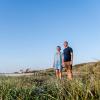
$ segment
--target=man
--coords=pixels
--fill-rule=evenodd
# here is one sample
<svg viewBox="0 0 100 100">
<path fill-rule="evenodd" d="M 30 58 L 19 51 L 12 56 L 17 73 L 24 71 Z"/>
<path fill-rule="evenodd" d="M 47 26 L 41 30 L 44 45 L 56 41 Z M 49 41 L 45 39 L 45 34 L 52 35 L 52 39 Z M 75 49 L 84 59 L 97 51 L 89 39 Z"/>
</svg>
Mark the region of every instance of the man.
<svg viewBox="0 0 100 100">
<path fill-rule="evenodd" d="M 73 57 L 73 49 L 72 48 L 68 46 L 68 42 L 66 40 L 64 43 L 64 47 L 65 49 L 63 51 L 63 65 L 66 69 L 66 73 L 69 80 L 72 80 L 73 76 L 72 71 Z"/>
</svg>

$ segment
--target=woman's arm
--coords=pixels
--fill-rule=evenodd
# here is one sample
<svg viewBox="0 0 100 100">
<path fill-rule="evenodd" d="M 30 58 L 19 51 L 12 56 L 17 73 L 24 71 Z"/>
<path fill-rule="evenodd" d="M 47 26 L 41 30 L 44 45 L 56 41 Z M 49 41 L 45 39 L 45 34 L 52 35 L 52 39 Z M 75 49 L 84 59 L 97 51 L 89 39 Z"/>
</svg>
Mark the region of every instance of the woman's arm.
<svg viewBox="0 0 100 100">
<path fill-rule="evenodd" d="M 55 66 L 55 57 L 54 55 L 53 62 L 53 69 Z"/>
<path fill-rule="evenodd" d="M 62 54 L 62 66 L 64 67 L 65 66 L 64 63 L 64 54 Z"/>
</svg>

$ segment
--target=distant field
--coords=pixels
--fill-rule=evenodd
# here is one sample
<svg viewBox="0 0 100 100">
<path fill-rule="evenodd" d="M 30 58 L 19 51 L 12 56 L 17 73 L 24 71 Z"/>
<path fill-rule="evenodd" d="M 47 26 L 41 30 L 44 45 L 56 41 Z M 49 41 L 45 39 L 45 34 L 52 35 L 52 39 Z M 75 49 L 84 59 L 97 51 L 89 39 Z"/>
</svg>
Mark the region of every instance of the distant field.
<svg viewBox="0 0 100 100">
<path fill-rule="evenodd" d="M 2 76 L 16 76 L 14 77 L 23 76 L 27 76 L 34 75 L 34 73 L 22 73 L 18 74 L 14 73 L 10 73 L 6 74 L 0 74 Z"/>
<path fill-rule="evenodd" d="M 55 73 L 53 69 L 49 69 L 41 71 L 35 73 L 19 74 L 8 74 L 1 76 L 0 77 L 0 100 L 100 100 L 100 62 L 95 62 L 97 63 L 91 63 L 75 65 L 73 68 L 74 78 L 72 81 L 67 80 L 64 69 L 63 72 L 63 79 L 61 80 L 57 80 L 55 77 Z"/>
</svg>

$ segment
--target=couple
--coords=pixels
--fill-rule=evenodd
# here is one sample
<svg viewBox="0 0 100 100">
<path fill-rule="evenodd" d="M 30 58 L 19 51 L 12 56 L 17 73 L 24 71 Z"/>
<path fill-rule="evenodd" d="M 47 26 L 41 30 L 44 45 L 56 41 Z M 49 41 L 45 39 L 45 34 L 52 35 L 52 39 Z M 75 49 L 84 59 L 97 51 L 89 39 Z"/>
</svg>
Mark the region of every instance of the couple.
<svg viewBox="0 0 100 100">
<path fill-rule="evenodd" d="M 68 46 L 68 42 L 66 40 L 64 43 L 64 49 L 62 54 L 61 51 L 61 47 L 59 46 L 57 46 L 56 50 L 57 48 L 57 51 L 54 57 L 54 61 L 53 66 L 56 72 L 56 77 L 61 79 L 62 77 L 62 68 L 64 67 L 66 69 L 66 73 L 69 80 L 72 80 L 73 76 L 72 71 L 73 57 L 73 52 L 72 48 Z"/>
</svg>

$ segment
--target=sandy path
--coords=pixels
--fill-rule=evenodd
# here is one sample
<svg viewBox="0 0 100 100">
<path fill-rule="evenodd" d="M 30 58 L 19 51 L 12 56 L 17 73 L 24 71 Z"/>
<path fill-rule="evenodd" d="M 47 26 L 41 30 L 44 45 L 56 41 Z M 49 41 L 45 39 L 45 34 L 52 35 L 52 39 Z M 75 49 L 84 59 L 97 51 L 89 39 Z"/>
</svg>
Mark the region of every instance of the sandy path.
<svg viewBox="0 0 100 100">
<path fill-rule="evenodd" d="M 36 75 L 36 76 L 41 74 L 37 73 L 22 73 L 18 74 L 10 73 L 8 74 L 1 74 L 0 76 L 16 76 L 14 77 L 21 76 L 27 76 Z M 86 75 L 88 73 L 84 72 L 73 72 L 74 77 L 75 76 L 80 75 Z M 96 72 L 96 74 L 100 74 L 100 72 Z M 62 73 L 65 74 L 65 73 L 66 72 Z"/>
</svg>

